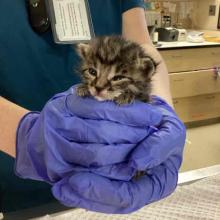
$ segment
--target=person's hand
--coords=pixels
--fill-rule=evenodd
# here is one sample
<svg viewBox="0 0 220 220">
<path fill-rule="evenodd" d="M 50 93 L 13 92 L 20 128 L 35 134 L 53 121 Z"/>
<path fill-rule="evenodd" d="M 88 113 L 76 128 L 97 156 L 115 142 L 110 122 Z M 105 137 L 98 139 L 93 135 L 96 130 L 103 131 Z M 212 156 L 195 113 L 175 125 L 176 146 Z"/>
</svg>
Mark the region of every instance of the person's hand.
<svg viewBox="0 0 220 220">
<path fill-rule="evenodd" d="M 161 199 L 173 192 L 176 187 L 178 179 L 178 173 L 182 160 L 182 156 L 185 139 L 185 127 L 181 121 L 178 118 L 173 109 L 162 100 L 155 97 L 154 105 L 158 111 L 162 113 L 163 117 L 160 125 L 157 131 L 152 134 L 142 142 L 140 144 L 131 154 L 128 167 L 133 168 L 136 170 L 147 170 L 145 175 L 136 180 L 124 181 L 117 180 L 100 176 L 93 173 L 81 173 L 70 175 L 54 185 L 52 190 L 55 197 L 61 202 L 67 206 L 73 207 L 74 206 L 96 211 L 108 213 L 130 213 L 150 203 Z M 121 164 L 117 165 L 114 165 L 114 169 L 111 170 L 111 176 L 114 177 L 121 173 Z"/>
<path fill-rule="evenodd" d="M 178 171 L 182 157 L 182 153 L 185 137 L 185 128 L 172 109 L 161 99 L 154 97 L 152 105 L 139 102 L 127 106 L 119 107 L 112 102 L 98 102 L 91 98 L 83 99 L 75 95 L 75 87 L 66 92 L 59 94 L 50 100 L 41 113 L 31 113 L 25 116 L 21 122 L 17 134 L 17 144 L 16 173 L 23 178 L 29 178 L 46 181 L 53 184 L 53 194 L 62 203 L 69 206 L 75 206 L 97 211 L 116 213 L 125 213 L 133 211 L 146 204 L 164 197 L 173 191 L 177 183 Z M 147 174 L 137 181 L 131 180 L 137 170 L 147 170 Z"/>
<path fill-rule="evenodd" d="M 56 95 L 45 106 L 42 112 L 32 112 L 28 114 L 21 120 L 20 125 L 17 131 L 16 164 L 16 172 L 20 177 L 46 181 L 52 184 L 73 172 L 89 171 L 103 176 L 110 177 L 122 180 L 130 180 L 135 174 L 135 168 L 128 166 L 130 153 L 150 134 L 156 130 L 161 121 L 162 117 L 161 113 L 155 108 L 148 104 L 137 102 L 132 105 L 119 106 L 112 102 L 99 102 L 91 98 L 82 98 L 75 95 L 75 87 L 64 93 Z M 117 176 L 113 174 L 117 171 Z"/>
</svg>

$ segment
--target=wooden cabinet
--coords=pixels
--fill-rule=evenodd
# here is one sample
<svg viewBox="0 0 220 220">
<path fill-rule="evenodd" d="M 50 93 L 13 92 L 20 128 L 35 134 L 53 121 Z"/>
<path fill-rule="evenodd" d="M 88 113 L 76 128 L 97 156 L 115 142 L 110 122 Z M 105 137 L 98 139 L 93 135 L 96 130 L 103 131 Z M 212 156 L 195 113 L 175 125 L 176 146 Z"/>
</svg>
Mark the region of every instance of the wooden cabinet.
<svg viewBox="0 0 220 220">
<path fill-rule="evenodd" d="M 220 93 L 220 79 L 217 78 L 215 73 L 213 69 L 205 70 L 193 71 L 176 73 L 170 74 L 171 89 L 173 98 L 180 98 L 184 97 L 195 96 L 205 94 Z"/>
<path fill-rule="evenodd" d="M 174 98 L 173 102 L 174 102 L 175 109 L 177 113 L 184 122 L 192 122 L 199 121 L 207 119 L 217 118 L 220 117 L 220 93 L 215 93 L 213 94 L 196 96 L 180 98 Z"/>
<path fill-rule="evenodd" d="M 194 70 L 209 69 L 214 67 L 215 66 L 220 66 L 220 47 L 217 46 L 215 47 L 192 48 L 186 49 L 174 49 L 164 50 L 160 51 L 166 62 L 168 69 L 170 73 Z"/>
<path fill-rule="evenodd" d="M 192 122 L 215 118 L 220 117 L 220 77 L 217 77 L 214 67 L 220 67 L 220 47 L 216 46 L 214 47 L 192 48 L 182 49 L 176 49 L 162 50 L 160 51 L 168 67 L 170 75 L 171 90 L 173 98 L 175 108 L 177 113 L 184 122 Z"/>
</svg>

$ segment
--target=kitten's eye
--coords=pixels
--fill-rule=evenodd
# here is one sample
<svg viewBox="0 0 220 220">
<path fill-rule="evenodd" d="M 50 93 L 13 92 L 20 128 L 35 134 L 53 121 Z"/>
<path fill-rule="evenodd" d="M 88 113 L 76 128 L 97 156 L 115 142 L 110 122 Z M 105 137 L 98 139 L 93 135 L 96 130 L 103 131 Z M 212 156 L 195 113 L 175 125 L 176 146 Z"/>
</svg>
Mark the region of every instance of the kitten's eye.
<svg viewBox="0 0 220 220">
<path fill-rule="evenodd" d="M 120 75 L 116 75 L 118 76 L 115 76 L 111 79 L 114 81 L 119 81 L 127 77 Z"/>
<path fill-rule="evenodd" d="M 89 74 L 93 76 L 97 76 L 97 71 L 95 69 L 91 68 L 88 69 Z"/>
</svg>

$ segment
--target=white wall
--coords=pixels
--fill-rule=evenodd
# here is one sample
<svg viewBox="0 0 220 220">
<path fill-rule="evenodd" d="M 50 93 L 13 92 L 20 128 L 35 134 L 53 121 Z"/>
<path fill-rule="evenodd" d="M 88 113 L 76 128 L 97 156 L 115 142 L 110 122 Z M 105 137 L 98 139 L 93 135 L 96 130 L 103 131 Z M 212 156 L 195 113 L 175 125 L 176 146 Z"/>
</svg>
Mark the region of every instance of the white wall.
<svg viewBox="0 0 220 220">
<path fill-rule="evenodd" d="M 195 12 L 196 13 L 196 17 L 195 26 L 200 29 L 217 30 L 217 24 L 219 12 L 220 0 L 197 0 L 198 8 Z M 209 5 L 216 5 L 216 16 L 209 16 Z"/>
</svg>

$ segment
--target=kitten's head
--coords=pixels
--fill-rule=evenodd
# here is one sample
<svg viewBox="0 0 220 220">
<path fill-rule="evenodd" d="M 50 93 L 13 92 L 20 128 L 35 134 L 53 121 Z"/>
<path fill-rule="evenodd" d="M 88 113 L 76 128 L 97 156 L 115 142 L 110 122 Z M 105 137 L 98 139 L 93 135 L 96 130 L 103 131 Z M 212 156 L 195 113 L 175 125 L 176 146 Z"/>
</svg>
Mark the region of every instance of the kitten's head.
<svg viewBox="0 0 220 220">
<path fill-rule="evenodd" d="M 151 77 L 155 71 L 155 65 L 152 59 L 148 57 L 142 48 L 136 43 L 124 40 L 122 37 L 116 36 L 109 37 L 104 37 L 96 38 L 88 44 L 79 44 L 77 48 L 79 54 L 82 59 L 81 67 L 81 71 L 83 82 L 88 89 L 89 93 L 97 99 L 100 100 L 113 100 L 128 90 L 138 96 L 145 89 L 149 94 Z"/>
</svg>

